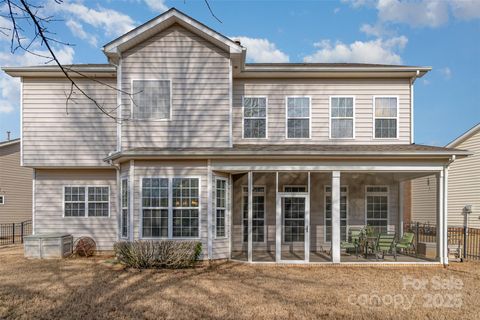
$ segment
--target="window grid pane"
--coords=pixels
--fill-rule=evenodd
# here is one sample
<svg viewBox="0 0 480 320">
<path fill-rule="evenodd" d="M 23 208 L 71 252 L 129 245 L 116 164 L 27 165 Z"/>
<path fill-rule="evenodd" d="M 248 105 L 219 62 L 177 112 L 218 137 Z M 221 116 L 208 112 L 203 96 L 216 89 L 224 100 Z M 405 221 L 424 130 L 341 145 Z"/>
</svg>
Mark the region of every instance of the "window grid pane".
<svg viewBox="0 0 480 320">
<path fill-rule="evenodd" d="M 253 190 L 258 192 L 253 192 L 252 197 L 252 242 L 265 242 L 265 228 L 264 230 L 265 223 L 265 191 L 264 187 L 260 187 L 254 186 Z M 243 206 L 243 238 L 244 242 L 248 242 L 248 187 L 244 187 Z"/>
<path fill-rule="evenodd" d="M 283 239 L 285 243 L 298 242 L 303 242 L 305 237 L 305 198 L 284 198 L 284 217 L 283 221 L 284 235 L 284 239 Z"/>
<path fill-rule="evenodd" d="M 122 206 L 121 225 L 121 234 L 124 238 L 128 237 L 129 227 L 129 196 L 130 192 L 129 191 L 128 180 L 126 179 L 122 179 L 122 185 L 121 202 Z"/>
<path fill-rule="evenodd" d="M 173 218 L 173 237 L 199 237 L 199 178 L 174 178 L 172 181 L 172 196 Z"/>
<path fill-rule="evenodd" d="M 169 80 L 133 80 L 133 103 L 134 119 L 170 119 L 170 103 L 171 105 L 170 88 L 171 84 Z"/>
<path fill-rule="evenodd" d="M 95 216 L 99 217 L 100 216 L 105 217 L 109 215 L 109 187 L 88 187 L 88 216 Z"/>
<path fill-rule="evenodd" d="M 347 209 L 348 197 L 346 193 L 347 191 L 347 187 L 341 187 L 340 208 L 340 232 L 341 230 L 340 237 L 341 241 L 347 241 L 347 224 L 348 214 Z M 331 242 L 332 220 L 331 222 L 332 212 L 332 208 L 331 187 L 326 187 L 325 212 L 325 222 L 326 226 L 325 231 L 326 235 L 325 236 L 327 242 Z"/>
<path fill-rule="evenodd" d="M 367 187 L 367 195 L 366 199 L 367 211 L 367 225 L 374 228 L 375 232 L 380 233 L 386 233 L 388 230 L 388 193 L 386 192 L 387 188 L 385 187 Z"/>
<path fill-rule="evenodd" d="M 397 121 L 398 113 L 398 102 L 396 97 L 376 97 L 375 100 L 375 138 L 397 138 L 397 134 L 398 120 Z"/>
<path fill-rule="evenodd" d="M 216 237 L 222 237 L 226 236 L 225 229 L 225 223 L 226 201 L 226 196 L 227 184 L 226 180 L 218 179 L 216 182 L 216 217 L 215 221 L 216 225 Z"/>
<path fill-rule="evenodd" d="M 310 99 L 307 97 L 287 97 L 287 138 L 310 138 Z"/>
<path fill-rule="evenodd" d="M 266 98 L 258 97 L 244 97 L 243 103 L 244 103 L 243 121 L 244 138 L 266 138 L 266 128 L 267 124 L 266 117 L 267 115 Z"/>
<path fill-rule="evenodd" d="M 168 178 L 142 178 L 142 236 L 148 238 L 164 238 L 168 237 L 168 208 L 169 186 Z"/>
<path fill-rule="evenodd" d="M 64 187 L 64 215 L 67 217 L 84 217 L 86 212 L 85 207 L 85 187 Z"/>
</svg>

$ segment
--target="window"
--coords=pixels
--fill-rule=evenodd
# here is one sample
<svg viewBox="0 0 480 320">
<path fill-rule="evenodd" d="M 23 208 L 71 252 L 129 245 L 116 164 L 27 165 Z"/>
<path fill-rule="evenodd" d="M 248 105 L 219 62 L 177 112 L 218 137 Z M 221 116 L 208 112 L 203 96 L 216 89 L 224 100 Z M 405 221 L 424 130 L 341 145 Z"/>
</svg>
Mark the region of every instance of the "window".
<svg viewBox="0 0 480 320">
<path fill-rule="evenodd" d="M 284 215 L 283 220 L 284 235 L 283 239 L 284 243 L 299 242 L 303 242 L 305 238 L 305 217 L 306 199 L 304 198 L 284 197 L 282 202 Z"/>
<path fill-rule="evenodd" d="M 330 138 L 354 138 L 354 97 L 331 97 L 330 104 Z"/>
<path fill-rule="evenodd" d="M 129 226 L 129 194 L 130 196 L 128 181 L 127 179 L 122 179 L 121 184 L 121 227 L 120 225 L 121 233 L 121 237 L 124 238 L 128 238 Z"/>
<path fill-rule="evenodd" d="M 243 138 L 267 138 L 267 97 L 244 97 L 243 102 Z"/>
<path fill-rule="evenodd" d="M 252 192 L 252 242 L 264 242 L 265 240 L 265 187 L 261 186 L 254 186 Z M 243 187 L 243 236 L 244 242 L 248 242 L 248 187 Z"/>
<path fill-rule="evenodd" d="M 142 238 L 191 238 L 199 236 L 199 178 L 142 178 Z"/>
<path fill-rule="evenodd" d="M 132 90 L 133 96 L 132 100 L 133 118 L 138 119 L 156 120 L 161 119 L 170 119 L 171 111 L 171 80 L 132 80 Z"/>
<path fill-rule="evenodd" d="M 215 234 L 217 238 L 226 236 L 226 219 L 227 197 L 227 180 L 218 178 L 216 180 L 216 208 L 215 215 L 216 213 L 215 220 Z"/>
<path fill-rule="evenodd" d="M 388 230 L 388 187 L 384 186 L 366 186 L 366 225 L 374 228 L 375 232 L 380 233 L 386 233 Z"/>
<path fill-rule="evenodd" d="M 398 134 L 398 97 L 374 97 L 374 113 L 375 117 L 374 122 L 375 129 L 374 136 L 376 138 L 397 138 Z"/>
<path fill-rule="evenodd" d="M 169 180 L 166 178 L 142 178 L 142 237 L 147 238 L 164 238 L 168 237 L 168 227 L 169 205 Z"/>
<path fill-rule="evenodd" d="M 348 208 L 348 189 L 345 185 L 340 188 L 341 195 L 340 198 L 340 241 L 347 241 L 347 230 Z M 325 241 L 330 243 L 332 234 L 332 206 L 331 187 L 327 186 L 325 189 Z"/>
<path fill-rule="evenodd" d="M 310 138 L 310 97 L 287 97 L 287 110 L 286 115 L 287 121 L 287 138 Z"/>
<path fill-rule="evenodd" d="M 5 199 L 4 195 L 0 195 L 0 205 L 6 204 L 5 203 Z"/>
<path fill-rule="evenodd" d="M 288 186 L 284 186 L 284 192 L 294 193 L 303 192 L 301 193 L 307 192 L 307 187 L 305 186 L 298 186 L 290 185 L 292 186 L 286 185 Z"/>
<path fill-rule="evenodd" d="M 108 217 L 109 215 L 109 195 L 110 191 L 108 186 L 66 186 L 64 189 L 64 217 Z"/>
</svg>

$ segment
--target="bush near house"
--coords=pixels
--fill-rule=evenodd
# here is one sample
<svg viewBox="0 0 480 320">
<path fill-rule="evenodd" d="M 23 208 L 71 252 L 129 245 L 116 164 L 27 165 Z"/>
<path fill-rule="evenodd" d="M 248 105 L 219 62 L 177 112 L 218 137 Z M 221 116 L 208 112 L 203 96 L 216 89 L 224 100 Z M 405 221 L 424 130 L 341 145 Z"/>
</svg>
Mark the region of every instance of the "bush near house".
<svg viewBox="0 0 480 320">
<path fill-rule="evenodd" d="M 174 269 L 192 267 L 198 259 L 202 249 L 201 243 L 197 241 L 185 241 L 162 240 L 158 241 L 135 241 L 131 242 L 125 241 L 115 242 L 114 249 L 117 259 L 124 264 L 129 267 L 140 269 L 153 268 L 169 268 Z"/>
</svg>

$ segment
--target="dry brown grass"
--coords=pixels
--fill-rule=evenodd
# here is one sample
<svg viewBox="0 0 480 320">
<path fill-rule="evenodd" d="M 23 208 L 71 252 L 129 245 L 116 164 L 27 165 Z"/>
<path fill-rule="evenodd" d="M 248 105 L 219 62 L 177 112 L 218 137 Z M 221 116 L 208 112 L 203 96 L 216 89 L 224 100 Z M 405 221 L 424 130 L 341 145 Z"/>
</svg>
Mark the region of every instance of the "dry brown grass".
<svg viewBox="0 0 480 320">
<path fill-rule="evenodd" d="M 297 318 L 328 319 L 473 319 L 480 317 L 480 263 L 457 263 L 445 269 L 440 267 L 329 267 L 319 266 L 303 267 L 261 266 L 238 264 L 229 262 L 185 270 L 148 271 L 126 270 L 109 262 L 108 258 L 102 257 L 59 260 L 25 260 L 19 247 L 0 248 L 0 319 L 144 319 L 194 319 L 198 318 L 231 319 Z M 349 297 L 357 297 L 362 294 L 402 295 L 415 300 L 409 311 L 392 306 L 368 307 L 349 303 Z M 435 276 L 445 279 L 461 279 L 464 285 L 461 290 L 403 290 L 402 276 L 431 280 Z M 460 294 L 463 305 L 459 308 L 425 308 L 424 294 Z"/>
</svg>

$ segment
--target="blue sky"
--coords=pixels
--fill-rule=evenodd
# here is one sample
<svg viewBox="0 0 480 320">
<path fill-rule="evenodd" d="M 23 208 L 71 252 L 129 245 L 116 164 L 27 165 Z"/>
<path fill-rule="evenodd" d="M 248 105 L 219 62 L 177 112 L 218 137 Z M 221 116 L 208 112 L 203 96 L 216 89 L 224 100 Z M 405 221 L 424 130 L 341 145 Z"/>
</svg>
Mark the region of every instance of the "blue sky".
<svg viewBox="0 0 480 320">
<path fill-rule="evenodd" d="M 243 45 L 247 47 L 248 61 L 256 62 L 366 62 L 432 66 L 434 70 L 415 83 L 415 142 L 425 144 L 444 145 L 480 121 L 480 0 L 420 0 L 416 1 L 382 0 L 305 1 L 210 1 L 212 8 L 222 23 L 213 18 L 202 0 L 155 1 L 150 0 L 70 1 L 65 0 L 63 4 L 48 1 L 45 10 L 63 20 L 50 25 L 50 29 L 57 33 L 57 38 L 76 44 L 72 47 L 56 46 L 57 53 L 65 63 L 105 63 L 106 59 L 101 50 L 102 46 L 117 36 L 150 19 L 173 6 L 225 35 L 241 39 Z M 19 83 L 2 74 L 0 78 L 0 140 L 4 140 L 6 131 L 11 131 L 14 137 L 19 137 Z M 0 65 L 28 65 L 44 63 L 41 59 L 20 52 L 12 56 L 8 49 L 8 38 L 0 34 Z M 8 27 L 8 21 L 0 19 L 0 27 Z M 41 52 L 42 48 L 37 46 L 36 51 Z"/>
</svg>

